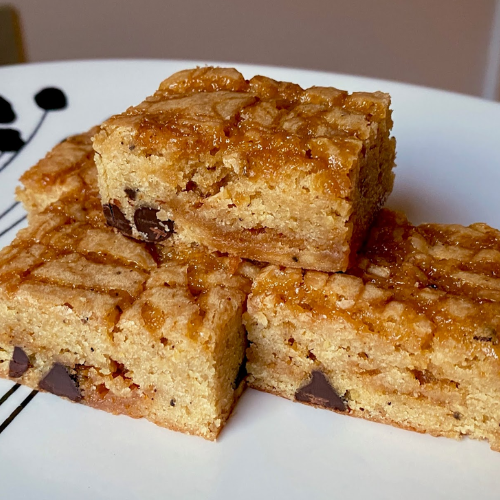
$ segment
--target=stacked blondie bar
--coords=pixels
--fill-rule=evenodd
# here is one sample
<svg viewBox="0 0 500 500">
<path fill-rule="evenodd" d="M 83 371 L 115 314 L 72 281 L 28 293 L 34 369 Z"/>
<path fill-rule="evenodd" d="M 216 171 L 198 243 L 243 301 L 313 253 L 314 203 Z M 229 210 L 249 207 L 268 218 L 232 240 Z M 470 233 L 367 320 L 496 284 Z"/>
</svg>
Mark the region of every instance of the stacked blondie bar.
<svg viewBox="0 0 500 500">
<path fill-rule="evenodd" d="M 237 70 L 206 67 L 177 73 L 163 82 L 154 95 L 85 134 L 64 141 L 22 177 L 18 196 L 28 211 L 29 224 L 0 255 L 0 375 L 106 411 L 144 418 L 173 429 L 215 440 L 245 385 L 318 407 L 435 435 L 488 439 L 493 449 L 500 450 L 500 232 L 483 225 L 411 225 L 403 215 L 381 208 L 392 189 L 395 153 L 389 95 L 382 93 L 349 93 L 332 88 L 305 88 L 259 76 L 246 81 Z"/>
</svg>

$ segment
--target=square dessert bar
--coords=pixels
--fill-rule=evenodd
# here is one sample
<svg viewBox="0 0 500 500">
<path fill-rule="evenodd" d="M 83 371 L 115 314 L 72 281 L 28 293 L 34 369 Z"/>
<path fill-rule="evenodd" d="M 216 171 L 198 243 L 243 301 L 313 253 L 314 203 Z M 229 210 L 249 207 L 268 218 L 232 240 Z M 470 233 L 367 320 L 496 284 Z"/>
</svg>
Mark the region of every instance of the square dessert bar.
<svg viewBox="0 0 500 500">
<path fill-rule="evenodd" d="M 384 209 L 375 224 L 357 265 L 346 274 L 332 274 L 267 266 L 255 280 L 244 317 L 250 343 L 247 366 L 250 386 L 293 400 L 408 429 L 440 436 L 487 439 L 494 450 L 500 451 L 500 232 L 480 223 L 468 227 L 436 224 L 412 226 L 403 216 Z"/>
<path fill-rule="evenodd" d="M 201 243 L 210 249 L 255 260 L 293 267 L 330 271 L 344 270 L 363 240 L 374 215 L 392 190 L 395 142 L 390 136 L 392 124 L 389 95 L 383 93 L 345 92 L 334 88 L 312 87 L 304 90 L 300 86 L 260 76 L 247 80 L 234 69 L 205 67 L 176 73 L 161 84 L 157 92 L 142 103 L 104 122 L 94 140 L 100 193 L 108 223 L 128 235 L 151 242 L 165 240 L 174 232 L 184 241 Z"/>
<path fill-rule="evenodd" d="M 246 340 L 241 318 L 253 267 L 237 259 L 210 254 L 195 246 L 169 244 L 161 248 L 133 240 L 113 231 L 105 222 L 94 176 L 88 172 L 86 160 L 69 174 L 66 161 L 59 161 L 48 167 L 44 161 L 23 177 L 35 179 L 43 168 L 52 172 L 51 186 L 63 196 L 40 211 L 31 213 L 28 228 L 21 230 L 12 244 L 0 252 L 0 376 L 113 413 L 145 418 L 159 425 L 214 440 L 222 428 L 243 388 Z M 34 208 L 46 205 L 48 195 L 36 181 L 21 190 L 21 198 L 30 200 Z M 69 144 L 56 146 L 52 158 L 58 158 Z"/>
</svg>

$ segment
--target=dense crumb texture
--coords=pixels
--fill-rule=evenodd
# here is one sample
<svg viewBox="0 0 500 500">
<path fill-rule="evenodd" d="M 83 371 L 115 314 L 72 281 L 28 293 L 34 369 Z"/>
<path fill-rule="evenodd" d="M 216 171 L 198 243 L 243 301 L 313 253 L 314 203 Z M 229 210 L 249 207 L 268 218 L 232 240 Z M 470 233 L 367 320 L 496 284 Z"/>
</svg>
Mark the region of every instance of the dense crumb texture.
<svg viewBox="0 0 500 500">
<path fill-rule="evenodd" d="M 17 381 L 109 412 L 147 418 L 156 424 L 209 439 L 216 439 L 243 387 L 240 375 L 245 358 L 246 338 L 240 319 L 255 267 L 238 259 L 208 253 L 194 245 L 183 245 L 173 242 L 161 248 L 132 240 L 108 227 L 105 222 L 94 176 L 84 190 L 65 189 L 62 199 L 31 215 L 29 227 L 20 231 L 14 242 L 0 253 L 0 375 Z M 52 180 L 52 185 L 70 183 L 72 175 L 80 179 L 88 166 L 85 161 L 64 180 L 66 169 L 61 169 L 61 176 Z M 36 210 L 45 202 L 44 192 L 36 184 L 25 187 Z M 36 179 L 42 162 L 23 178 Z"/>
<path fill-rule="evenodd" d="M 389 95 L 382 93 L 348 93 L 334 88 L 314 87 L 304 90 L 300 86 L 259 76 L 246 80 L 234 69 L 204 67 L 178 73 L 164 81 L 157 92 L 142 103 L 106 121 L 94 139 L 100 191 L 108 222 L 127 234 L 149 241 L 165 241 L 175 231 L 183 241 L 201 243 L 212 249 L 256 260 L 294 267 L 330 271 L 345 270 L 351 257 L 361 243 L 374 215 L 392 190 L 395 141 L 389 136 L 392 125 Z"/>
<path fill-rule="evenodd" d="M 468 226 L 430 224 L 413 227 L 403 216 L 383 209 L 356 266 L 346 274 L 331 274 L 270 266 L 264 269 L 255 281 L 244 318 L 250 344 L 247 354 L 250 386 L 288 398 L 416 431 L 457 438 L 463 436 L 489 440 L 492 449 L 500 450 L 500 232 L 480 223 Z"/>
</svg>

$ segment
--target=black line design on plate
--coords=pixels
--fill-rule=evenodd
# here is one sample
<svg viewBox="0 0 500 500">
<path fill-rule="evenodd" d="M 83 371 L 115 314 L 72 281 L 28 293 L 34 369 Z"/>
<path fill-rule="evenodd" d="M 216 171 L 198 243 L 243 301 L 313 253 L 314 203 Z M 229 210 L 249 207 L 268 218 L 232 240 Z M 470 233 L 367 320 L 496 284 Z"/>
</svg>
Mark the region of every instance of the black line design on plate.
<svg viewBox="0 0 500 500">
<path fill-rule="evenodd" d="M 38 393 L 37 389 L 32 391 L 20 404 L 10 415 L 0 426 L 0 434 L 6 429 L 19 414 L 30 402 Z"/>
<path fill-rule="evenodd" d="M 0 219 L 1 219 L 10 212 L 20 203 L 19 201 L 15 201 L 14 203 L 3 212 L 0 215 Z"/>
<path fill-rule="evenodd" d="M 37 125 L 25 142 L 20 136 L 19 131 L 12 129 L 0 129 L 0 149 L 2 152 L 7 151 L 11 151 L 15 153 L 0 167 L 0 173 L 7 167 L 32 140 L 40 128 L 49 112 L 61 110 L 67 108 L 67 98 L 63 91 L 54 87 L 48 87 L 43 89 L 35 95 L 34 99 L 38 107 L 44 111 Z"/>
<path fill-rule="evenodd" d="M 26 219 L 27 215 L 25 215 L 19 219 L 12 224 L 7 228 L 1 231 L 0 233 L 0 237 L 4 236 L 7 233 L 19 224 Z"/>
<path fill-rule="evenodd" d="M 43 123 L 47 115 L 47 112 L 44 112 L 40 120 L 31 134 L 23 145 L 16 150 L 13 150 L 16 152 L 3 164 L 5 165 L 0 166 L 0 172 L 2 172 L 19 154 L 24 148 L 33 138 Z M 5 130 L 7 129 L 2 129 Z M 1 148 L 1 143 L 0 146 Z"/>
<path fill-rule="evenodd" d="M 7 401 L 12 394 L 13 394 L 19 389 L 20 385 L 21 384 L 14 384 L 8 392 L 4 394 L 0 400 L 0 406 L 6 401 Z"/>
</svg>

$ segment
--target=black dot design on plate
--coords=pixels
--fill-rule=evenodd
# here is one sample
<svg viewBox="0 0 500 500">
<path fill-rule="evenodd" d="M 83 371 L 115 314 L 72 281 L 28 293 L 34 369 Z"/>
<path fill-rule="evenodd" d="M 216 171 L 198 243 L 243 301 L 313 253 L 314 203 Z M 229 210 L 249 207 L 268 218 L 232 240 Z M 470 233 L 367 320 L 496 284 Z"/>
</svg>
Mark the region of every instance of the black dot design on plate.
<svg viewBox="0 0 500 500">
<path fill-rule="evenodd" d="M 19 131 L 14 129 L 8 128 L 0 128 L 0 152 L 17 152 L 21 150 L 25 143 L 21 137 Z"/>
<path fill-rule="evenodd" d="M 16 116 L 10 103 L 10 102 L 1 96 L 0 97 L 0 122 L 5 124 L 15 122 Z"/>
<path fill-rule="evenodd" d="M 0 173 L 4 170 L 15 160 L 18 155 L 31 141 L 41 127 L 49 112 L 65 109 L 68 105 L 68 101 L 66 95 L 61 89 L 54 87 L 46 87 L 41 90 L 35 95 L 34 99 L 38 107 L 44 111 L 35 127 L 31 133 L 25 141 L 20 137 L 19 131 L 8 129 L 4 130 L 0 129 L 0 156 L 7 151 L 15 153 L 5 162 L 0 167 Z"/>
<path fill-rule="evenodd" d="M 35 95 L 35 101 L 38 106 L 42 109 L 46 111 L 50 111 L 61 110 L 67 107 L 67 99 L 63 91 L 57 88 L 53 87 L 48 87 L 43 89 Z"/>
</svg>

